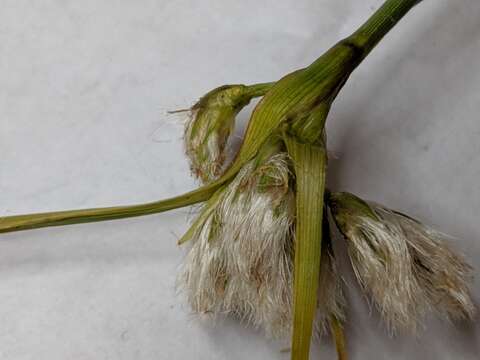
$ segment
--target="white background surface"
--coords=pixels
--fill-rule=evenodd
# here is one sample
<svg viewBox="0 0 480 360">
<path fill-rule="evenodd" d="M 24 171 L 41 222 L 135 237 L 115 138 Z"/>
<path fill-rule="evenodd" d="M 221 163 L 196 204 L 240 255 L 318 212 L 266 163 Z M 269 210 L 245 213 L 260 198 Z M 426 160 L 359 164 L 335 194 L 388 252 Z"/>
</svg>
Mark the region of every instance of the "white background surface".
<svg viewBox="0 0 480 360">
<path fill-rule="evenodd" d="M 309 63 L 340 38 L 348 34 L 383 2 L 379 0 L 266 0 L 142 1 L 0 0 L 0 215 L 133 203 L 175 195 L 195 187 L 183 155 L 181 120 L 165 114 L 167 110 L 190 106 L 200 95 L 223 83 L 248 83 L 273 80 Z M 188 226 L 188 208 L 159 215 L 122 221 L 37 230 L 0 236 L 0 360 L 131 359 L 289 359 L 289 354 L 279 352 L 286 345 L 268 341 L 257 332 L 229 320 L 214 327 L 196 320 L 175 290 L 175 274 L 184 252 L 176 247 L 176 240 Z M 329 119 L 329 143 L 339 159 L 331 161 L 329 178 L 332 188 L 349 190 L 420 218 L 455 237 L 455 248 L 466 253 L 473 264 L 480 269 L 480 157 L 480 71 L 480 1 L 426 0 L 394 30 L 355 73 L 337 101 Z M 451 326 L 432 318 L 418 340 L 405 335 L 392 340 L 386 336 L 377 315 L 368 308 L 352 280 L 348 264 L 343 264 L 350 306 L 347 334 L 351 359 L 479 359 L 480 328 L 478 324 Z M 334 351 L 329 340 L 315 346 L 313 359 L 334 359 Z M 472 289 L 477 303 L 480 298 L 480 285 L 477 279 Z"/>
</svg>

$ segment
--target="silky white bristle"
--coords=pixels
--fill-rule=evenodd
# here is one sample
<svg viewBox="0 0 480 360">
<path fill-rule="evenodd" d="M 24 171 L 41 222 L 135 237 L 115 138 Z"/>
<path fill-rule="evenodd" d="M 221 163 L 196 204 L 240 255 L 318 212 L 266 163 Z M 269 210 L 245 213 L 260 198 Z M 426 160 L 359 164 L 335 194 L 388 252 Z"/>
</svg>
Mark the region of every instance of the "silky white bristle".
<svg viewBox="0 0 480 360">
<path fill-rule="evenodd" d="M 290 187 L 290 175 L 288 156 L 284 153 L 278 153 L 256 167 L 254 161 L 247 164 L 230 184 L 224 189 L 214 211 L 210 211 L 206 221 L 196 229 L 196 233 L 191 240 L 192 245 L 187 255 L 178 283 L 186 293 L 188 301 L 195 313 L 224 314 L 231 314 L 258 328 L 262 328 L 269 337 L 282 338 L 290 336 L 292 323 L 294 237 L 293 232 L 295 213 L 295 202 L 294 195 Z M 323 328 L 327 313 L 335 312 L 335 316 L 342 317 L 339 302 L 340 293 L 336 281 L 335 268 L 329 251 L 322 258 L 322 282 L 320 286 L 318 328 Z"/>
<path fill-rule="evenodd" d="M 423 292 L 423 299 L 428 307 L 437 311 L 452 320 L 464 319 L 473 320 L 476 310 L 470 295 L 469 286 L 472 279 L 472 268 L 461 255 L 454 252 L 449 248 L 447 236 L 413 219 L 398 213 L 387 211 L 387 216 L 393 217 L 403 230 L 413 262 L 414 274 Z"/>
<path fill-rule="evenodd" d="M 395 222 L 378 221 L 368 217 L 360 217 L 357 221 L 353 231 L 348 233 L 349 238 L 348 249 L 353 268 L 357 278 L 364 289 L 368 290 L 386 322 L 389 329 L 393 331 L 398 327 L 408 327 L 414 329 L 417 324 L 417 320 L 422 314 L 424 309 L 420 305 L 421 290 L 413 273 L 412 260 L 402 229 Z"/>
<path fill-rule="evenodd" d="M 377 218 L 366 216 L 353 216 L 344 218 L 348 229 L 345 234 L 349 239 L 348 245 L 350 257 L 354 271 L 362 287 L 369 292 L 377 305 L 390 330 L 394 332 L 399 329 L 416 330 L 427 310 L 436 310 L 452 319 L 463 318 L 473 319 L 475 308 L 469 294 L 470 267 L 462 257 L 452 252 L 445 243 L 445 236 L 409 217 L 376 204 L 369 203 Z"/>
</svg>

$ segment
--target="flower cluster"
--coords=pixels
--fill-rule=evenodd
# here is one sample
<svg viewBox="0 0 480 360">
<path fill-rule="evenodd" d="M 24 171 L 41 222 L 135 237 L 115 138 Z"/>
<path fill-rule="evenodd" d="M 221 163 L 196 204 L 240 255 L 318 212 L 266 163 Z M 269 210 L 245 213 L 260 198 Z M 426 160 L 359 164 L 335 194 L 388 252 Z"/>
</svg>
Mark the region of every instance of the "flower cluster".
<svg viewBox="0 0 480 360">
<path fill-rule="evenodd" d="M 329 202 L 336 223 L 348 242 L 349 254 L 354 271 L 361 285 L 371 296 L 377 305 L 387 324 L 392 331 L 403 328 L 415 330 L 427 310 L 434 310 L 450 319 L 473 319 L 475 309 L 469 293 L 469 282 L 471 278 L 471 268 L 462 257 L 451 250 L 445 235 L 410 217 L 377 204 L 365 201 L 349 193 L 332 193 Z"/>
<path fill-rule="evenodd" d="M 180 287 L 185 291 L 188 301 L 195 312 L 203 314 L 230 314 L 264 330 L 269 337 L 290 337 L 292 324 L 295 203 L 290 162 L 287 154 L 276 144 L 267 144 L 255 159 L 246 164 L 230 184 L 220 190 L 203 208 L 189 233 L 191 242 L 179 280 Z M 343 319 L 341 305 L 343 301 L 331 250 L 326 244 L 322 256 L 321 280 L 323 284 L 319 293 L 319 310 L 316 323 L 318 332 L 325 329 L 329 313 Z"/>
<path fill-rule="evenodd" d="M 203 207 L 192 227 L 180 242 L 191 241 L 179 281 L 194 312 L 205 314 L 231 314 L 265 330 L 270 337 L 290 337 L 292 322 L 293 283 L 295 237 L 295 180 L 290 159 L 280 141 L 272 140 L 262 147 L 255 158 L 245 164 L 231 182 L 219 189 Z M 461 256 L 450 250 L 444 235 L 407 216 L 374 203 L 367 202 L 351 194 L 327 192 L 325 209 L 330 209 L 334 222 L 347 240 L 349 256 L 359 283 L 376 304 L 390 330 L 405 329 L 416 330 L 426 312 L 433 309 L 451 319 L 472 319 L 476 311 L 469 294 L 470 267 Z M 331 246 L 329 228 L 325 225 L 322 252 L 316 329 L 325 329 L 329 318 L 344 319 L 341 283 Z M 196 150 L 187 152 L 193 165 L 201 154 L 215 154 L 214 159 L 223 158 L 224 145 L 219 145 L 213 150 L 208 141 L 194 141 L 201 145 L 191 146 L 192 137 L 185 137 L 186 148 Z M 207 123 L 219 133 L 223 126 L 215 126 L 215 122 L 233 123 L 231 112 L 204 112 L 210 114 L 213 118 L 193 117 L 187 125 L 186 134 L 192 134 L 188 129 L 197 126 L 196 122 Z M 205 138 L 219 138 L 221 134 L 204 131 Z M 231 88 L 223 87 L 213 93 L 216 97 Z"/>
</svg>

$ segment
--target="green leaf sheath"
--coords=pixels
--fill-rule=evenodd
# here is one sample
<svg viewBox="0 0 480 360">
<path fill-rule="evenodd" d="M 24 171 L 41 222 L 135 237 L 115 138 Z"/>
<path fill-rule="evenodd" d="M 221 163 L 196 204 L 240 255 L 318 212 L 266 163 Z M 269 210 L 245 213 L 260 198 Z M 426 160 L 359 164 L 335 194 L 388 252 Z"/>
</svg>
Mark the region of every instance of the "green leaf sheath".
<svg viewBox="0 0 480 360">
<path fill-rule="evenodd" d="M 287 150 L 293 161 L 296 179 L 296 215 L 294 277 L 294 312 L 291 360 L 308 360 L 309 354 L 313 325 L 317 309 L 322 237 L 323 201 L 325 186 L 326 163 L 327 159 L 325 147 L 300 142 L 294 137 L 286 136 Z"/>
</svg>

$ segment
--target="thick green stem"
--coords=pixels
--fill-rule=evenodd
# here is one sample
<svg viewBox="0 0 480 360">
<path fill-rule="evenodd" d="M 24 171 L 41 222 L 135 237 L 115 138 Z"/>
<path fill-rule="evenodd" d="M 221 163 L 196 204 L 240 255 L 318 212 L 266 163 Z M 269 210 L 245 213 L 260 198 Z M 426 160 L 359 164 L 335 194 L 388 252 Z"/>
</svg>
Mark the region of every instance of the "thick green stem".
<svg viewBox="0 0 480 360">
<path fill-rule="evenodd" d="M 308 360 L 309 354 L 313 325 L 317 309 L 320 268 L 322 235 L 323 203 L 324 194 L 327 156 L 325 147 L 300 142 L 294 137 L 286 136 L 287 150 L 293 161 L 296 179 L 296 218 L 294 276 L 294 312 L 291 360 Z"/>
</svg>

